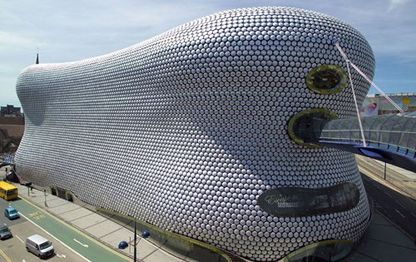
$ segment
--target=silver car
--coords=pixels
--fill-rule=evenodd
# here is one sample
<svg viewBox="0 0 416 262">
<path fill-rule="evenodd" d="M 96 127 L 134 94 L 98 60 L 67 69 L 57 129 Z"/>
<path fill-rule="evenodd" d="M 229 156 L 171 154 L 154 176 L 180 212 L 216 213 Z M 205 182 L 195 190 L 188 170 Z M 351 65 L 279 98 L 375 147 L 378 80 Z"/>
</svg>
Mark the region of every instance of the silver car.
<svg viewBox="0 0 416 262">
<path fill-rule="evenodd" d="M 54 248 L 51 242 L 47 240 L 47 239 L 39 235 L 36 234 L 31 236 L 26 239 L 26 247 L 27 251 L 31 252 L 36 255 L 42 258 L 44 258 L 49 257 L 54 255 Z"/>
</svg>

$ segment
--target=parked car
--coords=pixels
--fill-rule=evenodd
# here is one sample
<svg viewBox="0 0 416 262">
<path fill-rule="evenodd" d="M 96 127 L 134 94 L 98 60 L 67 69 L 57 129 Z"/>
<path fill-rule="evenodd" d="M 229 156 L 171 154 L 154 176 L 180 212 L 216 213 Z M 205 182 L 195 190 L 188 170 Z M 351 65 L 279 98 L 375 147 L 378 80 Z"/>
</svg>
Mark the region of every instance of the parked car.
<svg viewBox="0 0 416 262">
<path fill-rule="evenodd" d="M 3 240 L 8 239 L 12 237 L 13 237 L 12 234 L 9 229 L 7 225 L 2 225 L 4 226 L 0 226 L 0 239 Z"/>
<path fill-rule="evenodd" d="M 4 211 L 4 215 L 9 219 L 11 220 L 19 218 L 20 216 L 16 209 L 13 207 L 10 206 L 6 207 Z"/>
<path fill-rule="evenodd" d="M 44 258 L 49 257 L 54 255 L 54 248 L 51 242 L 45 238 L 39 235 L 36 234 L 31 236 L 26 239 L 26 250 L 34 254 L 39 257 Z"/>
</svg>

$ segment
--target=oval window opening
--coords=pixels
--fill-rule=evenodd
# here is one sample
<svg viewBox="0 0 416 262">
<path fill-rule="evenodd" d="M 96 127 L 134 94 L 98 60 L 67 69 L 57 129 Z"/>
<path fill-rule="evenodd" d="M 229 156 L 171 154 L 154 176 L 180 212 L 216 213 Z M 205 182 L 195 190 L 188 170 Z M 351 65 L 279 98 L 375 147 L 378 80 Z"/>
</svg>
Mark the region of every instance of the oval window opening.
<svg viewBox="0 0 416 262">
<path fill-rule="evenodd" d="M 324 108 L 315 108 L 311 109 L 308 109 L 298 113 L 291 117 L 288 123 L 288 134 L 291 139 L 297 144 L 302 145 L 313 148 L 320 146 L 316 144 L 318 141 L 322 130 L 325 124 L 330 120 L 337 118 L 337 114 L 336 113 Z"/>
<path fill-rule="evenodd" d="M 334 94 L 339 92 L 343 90 L 348 84 L 346 75 L 344 70 L 340 66 L 336 65 L 321 65 L 316 67 L 309 71 L 306 77 L 306 84 L 309 89 L 317 93 L 322 94 Z"/>
<path fill-rule="evenodd" d="M 335 186 L 320 188 L 286 187 L 271 189 L 264 192 L 260 195 L 257 201 L 258 205 L 265 211 L 270 214 L 276 216 L 290 217 L 305 216 L 328 214 L 350 210 L 358 204 L 359 200 L 359 191 L 356 185 L 350 182 L 346 182 Z"/>
</svg>

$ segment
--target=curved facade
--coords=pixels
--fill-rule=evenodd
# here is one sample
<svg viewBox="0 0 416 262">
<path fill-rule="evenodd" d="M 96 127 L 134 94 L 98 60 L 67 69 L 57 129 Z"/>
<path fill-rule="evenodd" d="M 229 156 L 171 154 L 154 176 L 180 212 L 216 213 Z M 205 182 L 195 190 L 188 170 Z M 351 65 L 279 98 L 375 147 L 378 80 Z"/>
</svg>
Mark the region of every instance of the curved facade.
<svg viewBox="0 0 416 262">
<path fill-rule="evenodd" d="M 301 247 L 321 240 L 336 239 L 357 241 L 366 229 L 369 213 L 367 198 L 354 158 L 350 153 L 324 148 L 312 148 L 294 143 L 288 136 L 287 126 L 290 118 L 299 112 L 313 108 L 325 108 L 341 117 L 354 116 L 353 99 L 350 88 L 337 88 L 337 92 L 320 93 L 307 87 L 305 79 L 309 71 L 321 65 L 334 65 L 345 71 L 345 64 L 331 40 L 337 38 L 352 61 L 368 75 L 373 76 L 374 60 L 371 48 L 358 31 L 337 19 L 318 13 L 294 8 L 268 7 L 231 10 L 198 19 L 131 47 L 102 56 L 71 63 L 33 65 L 25 69 L 18 78 L 17 92 L 26 116 L 25 134 L 16 155 L 16 170 L 22 179 L 44 186 L 58 186 L 70 190 L 81 199 L 94 205 L 130 214 L 159 227 L 209 243 L 244 257 L 259 261 L 276 260 Z M 353 74 L 357 96 L 361 103 L 369 87 L 359 75 Z M 315 202 L 305 201 L 303 189 L 311 190 Z M 318 212 L 297 212 L 303 204 L 309 210 L 319 205 Z M 319 81 L 326 81 L 331 72 L 324 72 Z M 336 198 L 346 202 L 338 206 Z M 327 83 L 317 88 L 328 88 Z"/>
</svg>

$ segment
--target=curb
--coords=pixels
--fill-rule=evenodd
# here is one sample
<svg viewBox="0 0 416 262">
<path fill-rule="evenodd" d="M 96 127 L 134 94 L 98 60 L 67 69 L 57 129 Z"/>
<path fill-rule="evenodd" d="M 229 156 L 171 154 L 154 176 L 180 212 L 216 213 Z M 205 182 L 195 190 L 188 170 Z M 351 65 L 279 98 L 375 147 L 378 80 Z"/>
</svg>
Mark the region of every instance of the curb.
<svg viewBox="0 0 416 262">
<path fill-rule="evenodd" d="M 51 216 L 55 219 L 81 232 L 87 236 L 88 237 L 96 241 L 106 247 L 110 249 L 114 252 L 121 256 L 128 261 L 129 258 L 133 258 L 133 256 L 121 252 L 117 249 L 111 245 L 107 243 L 102 241 L 94 236 L 88 232 L 87 232 L 75 225 L 68 221 L 64 220 L 55 214 L 51 212 L 43 206 L 38 204 L 39 203 L 32 202 L 28 196 L 23 196 L 23 194 L 19 194 L 19 197 L 26 200 L 27 201 L 31 204 L 39 208 Z M 81 207 L 85 208 L 86 207 L 80 206 Z"/>
</svg>

